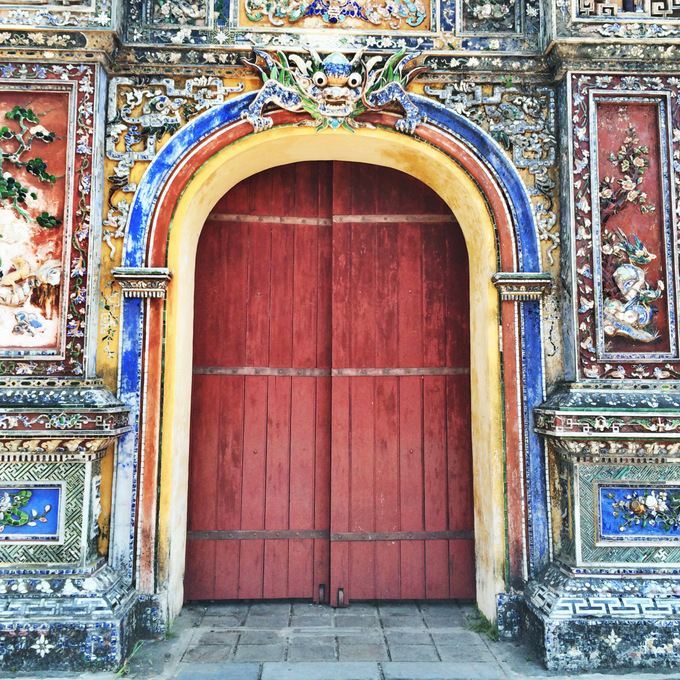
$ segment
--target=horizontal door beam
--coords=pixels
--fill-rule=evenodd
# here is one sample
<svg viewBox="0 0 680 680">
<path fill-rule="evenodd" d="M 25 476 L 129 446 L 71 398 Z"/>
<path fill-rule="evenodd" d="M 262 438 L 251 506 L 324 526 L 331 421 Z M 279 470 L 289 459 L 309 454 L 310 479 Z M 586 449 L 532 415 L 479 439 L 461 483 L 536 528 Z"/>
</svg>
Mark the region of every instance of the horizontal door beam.
<svg viewBox="0 0 680 680">
<path fill-rule="evenodd" d="M 325 377 L 352 377 L 373 376 L 378 377 L 393 376 L 397 377 L 408 376 L 469 375 L 470 367 L 439 367 L 405 368 L 292 368 L 274 367 L 232 367 L 210 366 L 196 366 L 192 369 L 194 374 L 212 375 L 255 376 Z"/>
</svg>

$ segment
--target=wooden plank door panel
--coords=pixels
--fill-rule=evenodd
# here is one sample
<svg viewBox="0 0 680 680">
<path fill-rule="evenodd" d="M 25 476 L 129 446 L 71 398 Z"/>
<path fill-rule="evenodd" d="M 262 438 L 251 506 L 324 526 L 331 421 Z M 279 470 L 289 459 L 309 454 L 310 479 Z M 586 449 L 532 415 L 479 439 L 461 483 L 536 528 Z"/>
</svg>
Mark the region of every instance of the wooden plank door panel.
<svg viewBox="0 0 680 680">
<path fill-rule="evenodd" d="M 430 190 L 402 173 L 360 164 L 304 163 L 264 172 L 239 184 L 217 204 L 202 233 L 197 254 L 194 358 L 186 599 L 279 598 L 318 598 L 321 586 L 333 605 L 351 599 L 445 598 L 474 596 L 469 379 L 469 324 L 467 259 L 463 239 L 446 205 Z"/>
<path fill-rule="evenodd" d="M 291 598 L 318 598 L 318 583 L 328 585 L 329 553 L 330 377 L 322 374 L 330 368 L 330 218 L 328 164 L 308 163 L 261 173 L 238 185 L 218 203 L 207 222 L 199 242 L 196 269 L 194 379 L 188 533 L 186 599 Z M 291 193 L 289 186 L 299 185 L 312 190 Z"/>
<path fill-rule="evenodd" d="M 331 603 L 336 604 L 354 599 L 419 599 L 474 596 L 474 542 L 472 536 L 471 455 L 469 435 L 469 324 L 467 256 L 463 239 L 447 207 L 434 193 L 400 172 L 338 162 L 334 165 L 333 298 L 332 360 L 334 370 L 346 373 L 333 378 L 332 418 L 331 569 Z"/>
</svg>

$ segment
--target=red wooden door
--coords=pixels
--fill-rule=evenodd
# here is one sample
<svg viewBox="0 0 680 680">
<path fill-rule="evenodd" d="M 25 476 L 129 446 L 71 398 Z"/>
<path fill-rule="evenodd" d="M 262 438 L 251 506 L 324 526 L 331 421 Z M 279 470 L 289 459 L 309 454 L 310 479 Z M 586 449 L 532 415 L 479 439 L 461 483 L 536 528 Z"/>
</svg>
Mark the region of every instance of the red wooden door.
<svg viewBox="0 0 680 680">
<path fill-rule="evenodd" d="M 328 584 L 330 385 L 330 166 L 305 163 L 259 174 L 233 188 L 216 206 L 203 229 L 197 252 L 194 317 L 194 365 L 189 484 L 188 541 L 185 584 L 185 599 L 288 598 L 318 597 L 318 584 Z"/>
<path fill-rule="evenodd" d="M 195 336 L 186 599 L 321 597 L 339 605 L 353 599 L 445 598 L 474 596 L 469 386 L 469 329 L 467 256 L 462 236 L 448 208 L 430 189 L 402 173 L 360 164 L 309 163 L 275 169 L 241 183 L 216 206 L 200 239 L 196 272 Z"/>
</svg>

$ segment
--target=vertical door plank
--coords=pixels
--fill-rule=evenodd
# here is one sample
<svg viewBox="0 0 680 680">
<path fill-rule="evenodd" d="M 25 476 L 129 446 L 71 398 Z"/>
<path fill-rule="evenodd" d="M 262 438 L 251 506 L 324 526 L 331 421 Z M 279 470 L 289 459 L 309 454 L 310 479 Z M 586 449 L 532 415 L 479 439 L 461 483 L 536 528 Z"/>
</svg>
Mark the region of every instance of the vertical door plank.
<svg viewBox="0 0 680 680">
<path fill-rule="evenodd" d="M 215 579 L 215 551 L 216 541 L 207 540 L 192 541 L 187 550 L 186 557 L 185 572 L 192 576 L 184 579 L 184 598 L 185 602 L 193 600 L 202 600 L 213 596 L 210 594 L 214 591 Z"/>
<path fill-rule="evenodd" d="M 400 441 L 399 445 L 400 467 L 400 515 L 402 531 L 423 531 L 423 461 L 422 438 L 422 376 L 400 377 Z M 424 541 L 402 541 L 401 550 L 401 597 L 407 599 L 424 599 L 425 593 Z"/>
<path fill-rule="evenodd" d="M 399 440 L 398 397 L 399 377 L 394 377 L 376 378 L 375 399 L 375 495 L 376 510 L 375 531 L 380 532 L 392 532 L 400 530 L 399 504 Z M 376 573 L 375 578 L 376 584 L 375 597 L 381 599 L 398 599 L 400 595 L 400 541 L 381 541 L 376 543 L 375 552 Z"/>
<path fill-rule="evenodd" d="M 293 296 L 292 320 L 293 324 L 292 343 L 292 367 L 313 368 L 317 367 L 317 321 L 319 313 L 320 293 L 318 282 L 318 229 L 316 225 L 296 225 L 295 230 L 294 241 L 294 274 L 291 288 Z M 330 299 L 322 299 L 320 304 L 329 305 Z"/>
<path fill-rule="evenodd" d="M 268 378 L 256 376 L 246 376 L 245 382 L 244 444 L 242 513 L 240 530 L 264 530 L 267 428 Z M 263 593 L 264 546 L 263 540 L 247 540 L 242 542 L 240 554 L 240 567 L 239 598 L 261 598 Z"/>
<path fill-rule="evenodd" d="M 270 276 L 271 226 L 267 224 L 254 223 L 249 225 L 247 314 L 246 325 L 246 366 L 269 366 L 269 339 L 270 325 L 269 321 L 270 301 Z"/>
<path fill-rule="evenodd" d="M 423 314 L 423 365 L 427 367 L 446 367 L 446 352 L 447 274 L 446 270 L 447 264 L 446 233 L 451 230 L 451 225 L 445 224 L 424 224 L 422 228 Z M 456 305 L 456 298 L 451 300 Z"/>
<path fill-rule="evenodd" d="M 449 510 L 451 530 L 460 531 L 470 530 L 474 528 L 473 503 L 470 410 L 469 376 L 447 376 L 447 421 Z M 450 551 L 451 597 L 474 597 L 475 589 L 474 554 L 474 540 L 457 540 L 450 542 Z"/>
<path fill-rule="evenodd" d="M 314 512 L 314 528 L 320 530 L 328 530 L 331 526 L 331 377 L 319 377 L 316 381 L 316 429 L 315 434 L 316 450 L 314 492 L 315 499 Z M 325 587 L 326 600 L 330 595 L 330 545 L 327 539 L 315 539 L 314 544 L 314 597 L 319 598 L 318 587 L 322 583 Z"/>
<path fill-rule="evenodd" d="M 293 225 L 287 224 L 277 224 L 272 226 L 271 237 L 271 256 L 269 264 L 270 271 L 271 291 L 269 313 L 270 330 L 269 337 L 269 366 L 276 367 L 293 367 L 293 299 L 294 283 L 293 260 L 295 231 Z"/>
<path fill-rule="evenodd" d="M 381 224 L 376 226 L 377 237 L 376 256 L 376 316 L 375 321 L 376 329 L 375 367 L 394 367 L 398 355 L 399 327 L 398 323 L 399 313 L 399 284 L 398 225 L 394 224 Z"/>
<path fill-rule="evenodd" d="M 350 531 L 350 458 L 351 454 L 350 441 L 350 395 L 351 379 L 347 377 L 335 377 L 332 384 L 332 410 L 331 449 L 333 453 L 331 460 L 331 508 L 330 527 L 331 533 Z M 344 588 L 346 604 L 349 600 L 349 545 L 345 542 L 334 542 L 331 548 L 331 583 L 330 602 L 334 607 L 338 604 L 337 589 Z"/>
<path fill-rule="evenodd" d="M 315 430 L 316 410 L 316 379 L 308 377 L 292 378 L 290 456 L 290 482 L 289 486 L 290 508 L 289 529 L 310 528 L 314 527 L 315 486 L 314 481 L 316 438 Z M 289 566 L 290 572 L 288 597 L 309 597 L 314 594 L 313 577 L 313 542 L 309 540 L 291 540 L 289 547 Z"/>
<path fill-rule="evenodd" d="M 423 385 L 424 389 L 423 401 L 424 413 L 424 452 L 425 531 L 444 531 L 448 530 L 447 463 L 447 446 L 445 425 L 446 411 L 446 393 L 445 376 L 425 376 Z M 447 541 L 433 541 L 426 542 L 426 598 L 445 598 L 449 596 L 448 555 L 449 549 Z"/>
<path fill-rule="evenodd" d="M 421 240 L 420 226 L 410 223 L 399 224 L 398 248 L 399 268 L 399 345 L 398 367 L 418 367 L 423 365 L 422 301 Z"/>
<path fill-rule="evenodd" d="M 217 409 L 210 405 L 206 408 L 217 411 L 221 419 L 219 431 L 220 454 L 217 478 L 217 506 L 218 530 L 230 530 L 240 525 L 242 500 L 243 452 L 243 424 L 244 376 L 219 376 L 221 384 L 221 392 Z M 214 599 L 232 599 L 238 597 L 240 549 L 239 542 L 231 541 L 216 541 L 215 561 L 218 566 L 214 589 Z"/>
<path fill-rule="evenodd" d="M 350 532 L 371 532 L 375 530 L 375 508 L 374 497 L 375 489 L 374 466 L 374 412 L 373 408 L 375 377 L 354 377 L 351 383 L 350 430 L 351 441 L 349 462 L 350 466 Z M 374 599 L 375 575 L 375 544 L 367 541 L 359 541 L 350 543 L 350 594 L 355 599 Z"/>
<path fill-rule="evenodd" d="M 265 528 L 270 531 L 289 529 L 290 481 L 290 427 L 291 405 L 291 378 L 286 376 L 269 376 L 266 475 Z M 279 539 L 265 541 L 264 598 L 280 598 L 288 596 L 288 541 Z"/>
</svg>

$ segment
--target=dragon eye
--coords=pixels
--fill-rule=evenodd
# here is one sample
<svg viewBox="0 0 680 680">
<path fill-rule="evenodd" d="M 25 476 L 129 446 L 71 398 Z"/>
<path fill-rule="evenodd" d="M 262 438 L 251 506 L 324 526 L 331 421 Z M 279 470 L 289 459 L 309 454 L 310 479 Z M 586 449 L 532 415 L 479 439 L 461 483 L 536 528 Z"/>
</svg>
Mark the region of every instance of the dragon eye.
<svg viewBox="0 0 680 680">
<path fill-rule="evenodd" d="M 349 87 L 355 88 L 360 86 L 362 81 L 361 73 L 352 73 L 349 77 L 347 83 Z"/>
<path fill-rule="evenodd" d="M 321 71 L 318 71 L 313 74 L 312 79 L 315 85 L 322 87 L 328 84 L 328 80 L 325 74 Z"/>
</svg>

